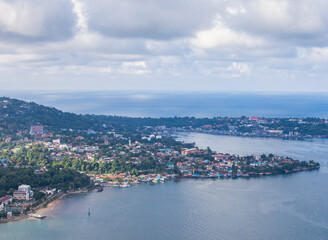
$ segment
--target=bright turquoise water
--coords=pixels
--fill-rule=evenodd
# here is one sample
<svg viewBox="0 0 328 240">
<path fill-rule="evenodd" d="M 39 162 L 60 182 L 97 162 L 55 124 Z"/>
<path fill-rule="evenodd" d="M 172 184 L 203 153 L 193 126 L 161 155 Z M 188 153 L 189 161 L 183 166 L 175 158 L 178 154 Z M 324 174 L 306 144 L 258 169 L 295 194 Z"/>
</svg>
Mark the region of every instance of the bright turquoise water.
<svg viewBox="0 0 328 240">
<path fill-rule="evenodd" d="M 241 154 L 271 152 L 282 155 L 287 155 L 302 159 L 313 159 L 320 162 L 323 166 L 320 170 L 287 175 L 262 177 L 249 179 L 223 180 L 186 180 L 155 185 L 143 184 L 132 186 L 128 189 L 107 188 L 101 193 L 93 193 L 71 196 L 66 198 L 52 216 L 44 220 L 36 220 L 32 219 L 0 225 L 0 239 L 8 240 L 17 239 L 77 239 L 138 239 L 142 240 L 163 239 L 214 239 L 266 239 L 271 240 L 280 239 L 289 240 L 328 239 L 328 171 L 327 167 L 328 155 L 328 140 L 298 141 L 287 141 L 276 139 L 264 139 L 218 136 L 211 136 L 203 134 L 191 134 L 181 137 L 189 141 L 196 141 L 198 145 L 204 147 L 208 145 L 215 151 Z M 92 210 L 88 218 L 88 208 Z"/>
</svg>

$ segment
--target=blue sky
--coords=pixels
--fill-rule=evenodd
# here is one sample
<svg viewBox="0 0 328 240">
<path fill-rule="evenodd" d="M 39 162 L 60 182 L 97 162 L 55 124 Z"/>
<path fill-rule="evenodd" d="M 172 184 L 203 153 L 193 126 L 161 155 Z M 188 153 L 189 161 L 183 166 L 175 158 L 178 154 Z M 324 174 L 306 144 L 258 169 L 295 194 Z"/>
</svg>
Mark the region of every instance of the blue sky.
<svg viewBox="0 0 328 240">
<path fill-rule="evenodd" d="M 0 0 L 0 82 L 2 90 L 180 90 L 255 91 L 328 92 L 328 13 L 328 1 L 311 0 L 137 0 L 49 0 L 45 1 L 33 0 Z"/>
</svg>

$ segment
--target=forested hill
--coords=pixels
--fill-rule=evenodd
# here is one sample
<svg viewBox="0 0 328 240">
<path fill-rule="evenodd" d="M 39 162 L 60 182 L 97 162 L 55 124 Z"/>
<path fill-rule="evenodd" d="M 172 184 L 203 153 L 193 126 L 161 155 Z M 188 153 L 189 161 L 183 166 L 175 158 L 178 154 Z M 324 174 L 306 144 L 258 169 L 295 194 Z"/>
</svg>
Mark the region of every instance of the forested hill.
<svg viewBox="0 0 328 240">
<path fill-rule="evenodd" d="M 81 115 L 72 113 L 64 112 L 53 107 L 49 107 L 37 104 L 37 103 L 24 101 L 5 97 L 0 97 L 0 124 L 1 132 L 5 134 L 14 134 L 18 131 L 27 130 L 33 125 L 41 125 L 47 127 L 47 129 L 86 129 L 93 128 L 94 130 L 98 130 L 102 129 L 103 124 L 111 125 L 117 128 L 124 126 L 125 129 L 134 129 L 139 126 L 152 126 L 165 125 L 169 127 L 177 126 L 179 127 L 191 125 L 196 119 L 187 117 L 185 118 L 135 118 L 115 116 L 93 115 Z M 199 125 L 208 123 L 210 119 L 204 118 L 206 119 L 197 119 Z"/>
<path fill-rule="evenodd" d="M 193 129 L 200 128 L 210 131 L 218 131 L 239 134 L 254 134 L 266 136 L 268 129 L 272 131 L 283 131 L 284 135 L 291 133 L 300 136 L 310 135 L 315 136 L 328 137 L 328 120 L 316 118 L 297 118 L 293 119 L 285 118 L 255 118 L 256 120 L 244 116 L 232 118 L 228 117 L 200 118 L 190 117 L 142 118 L 96 115 L 80 115 L 61 111 L 51 107 L 42 106 L 38 104 L 5 97 L 0 97 L 0 128 L 2 135 L 15 134 L 19 131 L 26 131 L 33 125 L 41 125 L 45 127 L 49 130 L 68 129 L 75 129 L 84 130 L 92 128 L 97 131 L 109 130 L 114 130 L 119 132 L 134 131 L 139 127 L 148 126 L 185 127 Z"/>
<path fill-rule="evenodd" d="M 7 134 L 14 133 L 21 130 L 25 130 L 29 129 L 33 125 L 41 125 L 46 126 L 50 128 L 56 129 L 63 128 L 82 129 L 86 129 L 95 126 L 95 120 L 89 117 L 61 111 L 54 108 L 48 107 L 31 102 L 27 102 L 15 99 L 4 97 L 0 97 L 0 120 L 2 131 Z"/>
</svg>

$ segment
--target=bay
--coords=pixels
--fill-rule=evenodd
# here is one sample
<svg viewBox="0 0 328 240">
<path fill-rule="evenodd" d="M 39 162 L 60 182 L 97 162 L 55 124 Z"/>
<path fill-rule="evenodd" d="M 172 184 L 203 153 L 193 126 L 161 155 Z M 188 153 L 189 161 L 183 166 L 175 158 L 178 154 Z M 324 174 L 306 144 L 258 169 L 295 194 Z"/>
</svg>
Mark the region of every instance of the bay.
<svg viewBox="0 0 328 240">
<path fill-rule="evenodd" d="M 274 153 L 280 155 L 286 155 L 302 160 L 312 159 L 319 162 L 322 166 L 321 170 L 284 175 L 260 177 L 248 179 L 224 180 L 186 180 L 157 184 L 143 184 L 132 186 L 128 189 L 107 188 L 101 193 L 92 193 L 70 196 L 62 201 L 53 214 L 44 220 L 31 219 L 0 225 L 0 239 L 81 239 L 214 239 L 311 239 L 328 239 L 328 173 L 327 169 L 328 153 L 328 139 L 315 139 L 307 141 L 287 141 L 279 139 L 250 138 L 210 135 L 193 133 L 186 135 L 180 135 L 179 139 L 190 142 L 196 142 L 196 146 L 205 147 L 210 146 L 212 150 L 243 155 L 248 154 Z M 88 207 L 91 211 L 91 217 L 88 216 Z"/>
</svg>

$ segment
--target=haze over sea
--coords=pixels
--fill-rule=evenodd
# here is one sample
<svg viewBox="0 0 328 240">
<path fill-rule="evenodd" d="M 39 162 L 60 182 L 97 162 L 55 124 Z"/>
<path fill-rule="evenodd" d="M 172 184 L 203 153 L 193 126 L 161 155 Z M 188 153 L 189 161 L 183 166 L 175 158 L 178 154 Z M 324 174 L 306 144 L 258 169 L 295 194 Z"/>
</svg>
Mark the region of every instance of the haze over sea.
<svg viewBox="0 0 328 240">
<path fill-rule="evenodd" d="M 111 91 L 71 92 L 67 91 L 63 92 L 54 92 L 46 91 L 42 92 L 12 91 L 0 91 L 1 95 L 17 98 L 22 100 L 31 101 L 48 106 L 52 106 L 64 111 L 86 114 L 86 113 L 141 117 L 162 117 L 185 116 L 205 117 L 224 116 L 234 117 L 239 116 L 287 117 L 315 117 L 328 118 L 328 93 L 288 93 L 280 92 L 276 93 L 260 92 L 187 92 L 179 91 L 175 92 L 135 91 Z"/>
</svg>

